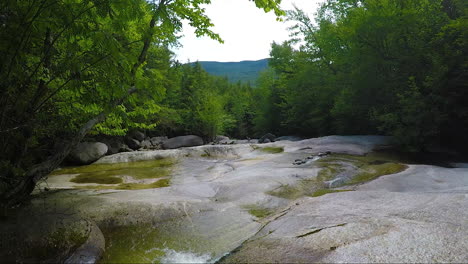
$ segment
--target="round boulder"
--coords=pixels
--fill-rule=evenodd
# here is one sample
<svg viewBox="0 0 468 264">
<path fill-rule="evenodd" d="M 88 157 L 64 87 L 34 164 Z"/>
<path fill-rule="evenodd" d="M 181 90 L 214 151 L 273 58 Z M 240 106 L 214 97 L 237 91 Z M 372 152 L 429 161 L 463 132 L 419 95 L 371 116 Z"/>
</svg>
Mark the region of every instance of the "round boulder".
<svg viewBox="0 0 468 264">
<path fill-rule="evenodd" d="M 267 133 L 258 140 L 258 143 L 264 143 L 275 142 L 275 140 L 276 136 L 270 133 Z"/>
<path fill-rule="evenodd" d="M 81 165 L 89 164 L 97 160 L 106 154 L 108 150 L 108 148 L 106 144 L 98 142 L 82 142 L 77 145 L 70 153 L 67 160 L 76 164 L 83 164 Z"/>
<path fill-rule="evenodd" d="M 174 149 L 182 147 L 186 147 L 199 146 L 204 144 L 203 140 L 201 137 L 194 135 L 189 135 L 185 136 L 181 136 L 168 139 L 164 141 L 162 145 L 164 149 Z"/>
</svg>

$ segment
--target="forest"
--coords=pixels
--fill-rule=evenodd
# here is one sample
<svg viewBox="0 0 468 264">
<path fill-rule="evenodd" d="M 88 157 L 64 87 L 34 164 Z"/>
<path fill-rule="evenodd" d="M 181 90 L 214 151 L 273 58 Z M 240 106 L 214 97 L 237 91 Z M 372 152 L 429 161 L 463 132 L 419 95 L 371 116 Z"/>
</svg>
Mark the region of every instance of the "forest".
<svg viewBox="0 0 468 264">
<path fill-rule="evenodd" d="M 175 60 L 171 47 L 178 45 L 178 34 L 181 30 L 183 20 L 188 20 L 199 36 L 205 35 L 222 42 L 222 37 L 211 30 L 212 24 L 201 6 L 210 0 L 111 1 L 101 0 L 31 0 L 25 1 L 5 0 L 0 5 L 0 148 L 0 201 L 16 202 L 29 194 L 39 180 L 60 165 L 73 147 L 85 138 L 101 135 L 122 136 L 135 129 L 149 131 L 166 136 L 196 134 L 210 142 L 217 135 L 226 135 L 235 138 L 255 138 L 267 133 L 313 137 L 336 134 L 343 135 L 369 134 L 390 135 L 405 151 L 425 151 L 434 145 L 465 151 L 468 144 L 465 138 L 468 133 L 468 3 L 462 0 L 327 0 L 322 4 L 314 18 L 297 9 L 284 12 L 279 7 L 280 0 L 254 0 L 257 6 L 295 24 L 291 29 L 291 39 L 283 43 L 272 43 L 268 69 L 261 74 L 255 85 L 229 82 L 226 78 L 211 76 L 198 64 L 182 64 Z M 56 142 L 67 142 L 59 147 Z"/>
</svg>

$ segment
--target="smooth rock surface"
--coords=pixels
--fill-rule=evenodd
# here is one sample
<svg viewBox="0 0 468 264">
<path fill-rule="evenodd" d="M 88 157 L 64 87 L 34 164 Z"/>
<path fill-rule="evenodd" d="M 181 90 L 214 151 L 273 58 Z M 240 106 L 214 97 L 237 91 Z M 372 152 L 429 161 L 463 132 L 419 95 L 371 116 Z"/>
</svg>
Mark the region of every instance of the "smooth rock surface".
<svg viewBox="0 0 468 264">
<path fill-rule="evenodd" d="M 175 149 L 121 153 L 101 158 L 97 164 L 139 161 L 163 158 L 170 158 L 178 160 L 170 176 L 170 186 L 165 188 L 136 190 L 65 190 L 51 193 L 41 198 L 33 199 L 27 210 L 34 212 L 70 212 L 94 221 L 103 231 L 109 227 L 134 226 L 138 228 L 148 225 L 162 232 L 154 240 L 162 245 L 171 244 L 168 252 L 191 249 L 191 253 L 198 255 L 208 255 L 210 263 L 237 249 L 221 261 L 228 262 L 454 262 L 466 262 L 467 232 L 468 169 L 458 168 L 445 168 L 423 165 L 410 165 L 408 170 L 398 174 L 383 176 L 373 181 L 356 186 L 346 186 L 341 188 L 354 191 L 327 194 L 316 198 L 300 196 L 287 197 L 274 194 L 283 188 L 323 188 L 323 182 L 316 181 L 321 168 L 316 162 L 320 153 L 343 153 L 361 155 L 389 144 L 389 138 L 377 136 L 331 136 L 293 142 L 288 140 L 258 145 L 251 143 L 228 145 L 208 145 Z M 49 177 L 47 187 L 52 189 L 73 188 L 76 184 L 66 183 L 74 175 L 54 175 Z M 285 149 L 280 153 L 274 154 L 262 151 L 265 147 Z M 305 164 L 293 165 L 294 160 L 305 160 Z M 164 239 L 177 241 L 175 246 Z"/>
</svg>

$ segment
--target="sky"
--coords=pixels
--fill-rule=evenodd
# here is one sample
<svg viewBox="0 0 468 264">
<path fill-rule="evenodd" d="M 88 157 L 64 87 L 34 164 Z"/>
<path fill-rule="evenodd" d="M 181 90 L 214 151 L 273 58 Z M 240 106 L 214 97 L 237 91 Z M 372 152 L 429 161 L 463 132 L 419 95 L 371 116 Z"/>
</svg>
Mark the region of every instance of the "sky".
<svg viewBox="0 0 468 264">
<path fill-rule="evenodd" d="M 246 60 L 257 60 L 269 57 L 270 48 L 273 41 L 280 43 L 290 38 L 287 29 L 290 24 L 283 22 L 278 22 L 273 12 L 267 13 L 256 7 L 254 2 L 246 0 L 212 0 L 212 3 L 206 7 L 206 13 L 211 19 L 214 25 L 213 31 L 219 34 L 224 41 L 224 45 L 206 37 L 196 38 L 194 31 L 188 24 L 184 24 L 183 36 L 180 40 L 182 47 L 174 50 L 177 59 L 183 63 L 190 61 L 211 61 L 232 62 Z M 292 9 L 294 4 L 301 9 L 305 11 L 311 16 L 316 12 L 318 5 L 323 0 L 283 0 L 281 5 L 284 10 Z"/>
</svg>

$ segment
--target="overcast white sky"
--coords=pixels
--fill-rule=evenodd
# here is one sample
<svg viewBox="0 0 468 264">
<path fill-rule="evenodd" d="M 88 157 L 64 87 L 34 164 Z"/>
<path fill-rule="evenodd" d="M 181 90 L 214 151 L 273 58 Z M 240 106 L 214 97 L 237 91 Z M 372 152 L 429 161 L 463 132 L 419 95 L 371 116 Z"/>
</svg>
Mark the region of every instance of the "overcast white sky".
<svg viewBox="0 0 468 264">
<path fill-rule="evenodd" d="M 188 61 L 219 61 L 226 62 L 230 61 L 257 60 L 269 57 L 270 45 L 273 41 L 280 43 L 289 38 L 286 23 L 276 21 L 275 15 L 271 12 L 266 14 L 263 10 L 256 8 L 255 3 L 247 0 L 212 0 L 212 4 L 206 7 L 206 13 L 212 20 L 213 24 L 215 24 L 214 31 L 220 34 L 225 43 L 221 44 L 206 37 L 196 38 L 192 28 L 187 25 L 184 26 L 183 37 L 180 41 L 183 47 L 175 50 L 176 57 L 180 62 L 184 63 Z M 309 15 L 313 15 L 318 7 L 318 3 L 323 2 L 323 0 L 283 0 L 282 7 L 285 9 L 292 9 L 293 4 L 306 11 Z"/>
</svg>

